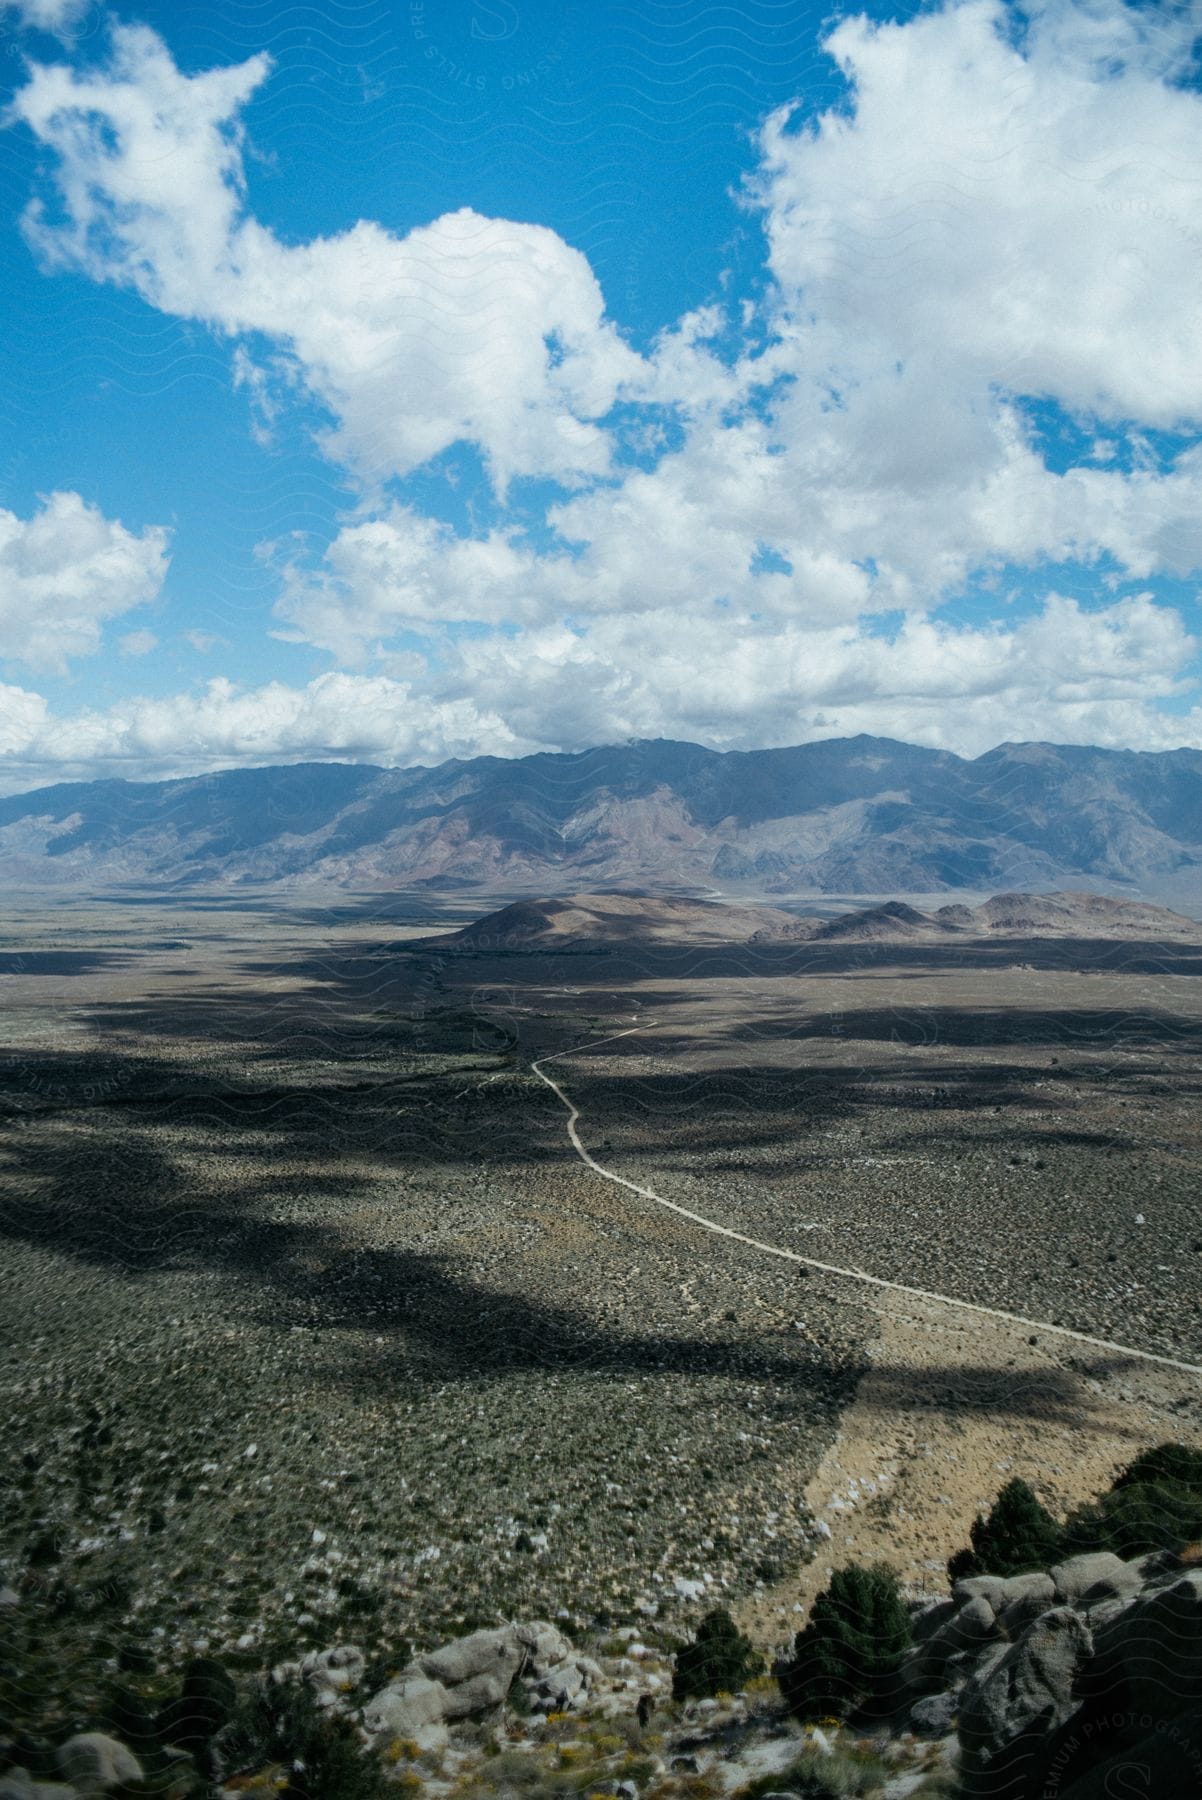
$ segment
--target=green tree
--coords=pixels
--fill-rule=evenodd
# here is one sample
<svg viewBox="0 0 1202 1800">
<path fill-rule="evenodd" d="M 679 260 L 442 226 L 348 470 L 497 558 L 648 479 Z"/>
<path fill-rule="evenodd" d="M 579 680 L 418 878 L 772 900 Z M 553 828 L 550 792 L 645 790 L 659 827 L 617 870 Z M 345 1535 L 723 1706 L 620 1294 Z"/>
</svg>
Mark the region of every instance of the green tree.
<svg viewBox="0 0 1202 1800">
<path fill-rule="evenodd" d="M 289 1769 L 287 1784 L 280 1792 L 280 1800 L 380 1800 L 391 1791 L 378 1751 L 360 1743 L 358 1728 L 350 1717 L 320 1709 L 311 1690 L 303 1684 L 272 1687 L 259 1682 L 242 1697 L 235 1712 L 217 1736 L 214 1747 L 223 1775 L 280 1763 Z"/>
<path fill-rule="evenodd" d="M 1063 1530 L 1043 1505 L 1026 1482 L 1015 1478 L 1002 1489 L 986 1518 L 976 1520 L 971 1529 L 973 1569 L 968 1569 L 962 1564 L 953 1570 L 954 1557 L 949 1565 L 949 1573 L 954 1581 L 962 1573 L 986 1573 L 1004 1576 L 1047 1567 L 1061 1556 L 1064 1539 Z"/>
<path fill-rule="evenodd" d="M 1160 1549 L 1178 1549 L 1202 1538 L 1202 1453 L 1177 1444 L 1165 1443 L 1140 1455 L 1119 1474 L 1108 1493 L 1072 1513 L 1065 1530 L 1065 1547 L 1068 1554 L 1107 1549 L 1126 1559 Z"/>
<path fill-rule="evenodd" d="M 893 1572 L 883 1566 L 865 1567 L 854 1565 L 834 1573 L 826 1590 L 815 1601 L 809 1622 L 796 1636 L 793 1659 L 778 1671 L 782 1694 L 792 1711 L 803 1718 L 830 1715 L 844 1717 L 857 1709 L 887 1706 L 892 1699 L 901 1662 L 912 1638 L 909 1616 Z"/>
<path fill-rule="evenodd" d="M 710 1696 L 720 1691 L 735 1692 L 760 1669 L 761 1658 L 749 1640 L 739 1632 L 728 1611 L 718 1609 L 707 1614 L 700 1623 L 695 1639 L 677 1650 L 673 1689 L 674 1698 L 685 1699 Z"/>
<path fill-rule="evenodd" d="M 201 1657 L 190 1662 L 185 1668 L 181 1694 L 163 1709 L 158 1723 L 159 1733 L 165 1740 L 177 1744 L 199 1758 L 215 1734 L 231 1717 L 237 1705 L 237 1692 L 234 1682 L 221 1663 L 213 1659 Z"/>
</svg>

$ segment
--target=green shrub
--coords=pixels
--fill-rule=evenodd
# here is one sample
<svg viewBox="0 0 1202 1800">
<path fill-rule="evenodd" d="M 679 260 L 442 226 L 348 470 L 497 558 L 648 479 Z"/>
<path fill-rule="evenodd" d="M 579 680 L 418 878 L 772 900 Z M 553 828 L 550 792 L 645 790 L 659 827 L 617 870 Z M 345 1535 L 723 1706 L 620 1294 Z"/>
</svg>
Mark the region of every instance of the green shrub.
<svg viewBox="0 0 1202 1800">
<path fill-rule="evenodd" d="M 812 1750 L 784 1772 L 759 1778 L 738 1791 L 737 1800 L 761 1800 L 768 1794 L 786 1792 L 803 1800 L 858 1800 L 862 1796 L 878 1795 L 896 1768 L 870 1753 L 837 1751 L 829 1757 Z"/>
<path fill-rule="evenodd" d="M 389 1792 L 382 1760 L 376 1751 L 362 1747 L 355 1724 L 343 1714 L 331 1714 L 318 1706 L 310 1688 L 299 1684 L 269 1688 L 257 1684 L 242 1700 L 213 1743 L 216 1758 L 226 1775 L 279 1763 L 290 1770 L 288 1785 L 280 1791 L 283 1800 L 378 1800 Z"/>
<path fill-rule="evenodd" d="M 1066 1554 L 1107 1549 L 1126 1559 L 1160 1549 L 1179 1549 L 1202 1536 L 1202 1453 L 1168 1442 L 1144 1453 L 1120 1473 L 1109 1491 L 1097 1500 L 1074 1511 L 1063 1534 Z"/>
<path fill-rule="evenodd" d="M 161 1710 L 157 1729 L 163 1741 L 177 1744 L 194 1756 L 200 1757 L 212 1739 L 233 1715 L 237 1702 L 237 1692 L 233 1680 L 219 1662 L 210 1658 L 198 1658 L 189 1663 L 185 1669 L 181 1695 Z"/>
<path fill-rule="evenodd" d="M 1002 1489 L 986 1518 L 976 1520 L 970 1531 L 972 1550 L 959 1552 L 948 1561 L 949 1578 L 954 1581 L 968 1575 L 983 1573 L 1005 1576 L 1048 1567 L 1063 1555 L 1064 1530 L 1043 1506 L 1027 1483 L 1015 1478 Z"/>
<path fill-rule="evenodd" d="M 910 1618 L 893 1573 L 882 1565 L 867 1568 L 855 1565 L 834 1573 L 826 1590 L 815 1601 L 809 1622 L 796 1636 L 793 1659 L 777 1671 L 782 1693 L 791 1710 L 802 1718 L 845 1717 L 854 1710 L 890 1704 L 903 1655 L 911 1642 Z"/>
<path fill-rule="evenodd" d="M 135 1690 L 125 1686 L 114 1688 L 108 1702 L 104 1724 L 115 1736 L 128 1745 L 141 1760 L 145 1761 L 160 1749 L 161 1739 L 155 1715 L 146 1699 Z"/>
<path fill-rule="evenodd" d="M 412 1646 L 408 1640 L 399 1639 L 391 1644 L 387 1654 L 380 1653 L 367 1659 L 360 1685 L 366 1695 L 373 1695 L 390 1683 L 400 1671 L 407 1667 L 412 1661 Z M 282 1654 L 274 1659 L 279 1662 L 287 1659 Z"/>
<path fill-rule="evenodd" d="M 978 1558 L 971 1548 L 962 1548 L 951 1556 L 947 1563 L 947 1571 L 949 1582 L 954 1583 L 959 1580 L 978 1575 L 985 1572 Z"/>
<path fill-rule="evenodd" d="M 677 1700 L 711 1696 L 720 1691 L 736 1692 L 760 1669 L 762 1660 L 748 1639 L 739 1632 L 728 1612 L 718 1609 L 707 1614 L 700 1623 L 695 1639 L 677 1650 L 672 1693 Z"/>
</svg>

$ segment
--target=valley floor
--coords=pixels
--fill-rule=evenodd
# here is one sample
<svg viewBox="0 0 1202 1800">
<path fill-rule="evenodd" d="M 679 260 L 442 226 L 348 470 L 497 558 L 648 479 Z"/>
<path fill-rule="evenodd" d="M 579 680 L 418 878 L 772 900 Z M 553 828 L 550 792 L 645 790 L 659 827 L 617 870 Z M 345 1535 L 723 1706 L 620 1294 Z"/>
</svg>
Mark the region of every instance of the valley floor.
<svg viewBox="0 0 1202 1800">
<path fill-rule="evenodd" d="M 107 1678 L 96 1648 L 137 1639 L 165 1665 L 201 1648 L 249 1666 L 344 1636 L 383 1656 L 402 1634 L 421 1644 L 497 1615 L 557 1612 L 579 1625 L 655 1618 L 685 1628 L 707 1605 L 735 1603 L 766 1645 L 787 1637 L 831 1557 L 881 1552 L 921 1582 L 932 1542 L 951 1550 L 1011 1471 L 1060 1506 L 1085 1496 L 1145 1442 L 1202 1436 L 1197 1380 L 794 1268 L 710 1235 L 592 1175 L 567 1144 L 563 1109 L 530 1063 L 638 1022 L 638 1034 L 550 1065 L 581 1110 L 581 1138 L 607 1166 L 751 1235 L 813 1256 L 1176 1356 L 1202 1359 L 1202 1228 L 1195 1098 L 1202 1069 L 1202 956 L 1126 946 L 989 946 L 947 956 L 878 945 L 464 955 L 430 938 L 466 915 L 274 904 L 215 900 L 15 911 L 5 919 L 0 1234 L 5 1238 L 0 1453 L 18 1476 L 5 1499 L 0 1575 L 46 1608 L 45 1707 Z"/>
</svg>

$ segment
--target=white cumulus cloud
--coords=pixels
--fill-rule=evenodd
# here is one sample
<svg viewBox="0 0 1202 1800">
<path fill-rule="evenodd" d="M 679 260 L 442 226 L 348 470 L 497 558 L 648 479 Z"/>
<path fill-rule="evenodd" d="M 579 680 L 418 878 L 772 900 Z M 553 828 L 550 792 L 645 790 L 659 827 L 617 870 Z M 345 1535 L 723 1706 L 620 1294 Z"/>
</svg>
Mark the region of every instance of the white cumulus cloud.
<svg viewBox="0 0 1202 1800">
<path fill-rule="evenodd" d="M 277 636 L 321 648 L 345 668 L 305 687 L 211 685 L 203 693 L 30 727 L 29 755 L 45 756 L 58 729 L 77 763 L 152 769 L 330 753 L 409 761 L 664 734 L 740 746 L 867 730 L 968 751 L 1021 735 L 1159 747 L 1200 741 L 1198 714 L 1180 711 L 1195 648 L 1177 611 L 1145 594 L 1113 600 L 1114 586 L 1193 575 L 1202 560 L 1202 280 L 1202 95 L 1187 82 L 1194 19 L 1190 7 L 1127 8 L 1115 0 L 949 0 L 902 23 L 844 17 L 824 40 L 848 84 L 840 103 L 812 119 L 786 107 L 764 123 L 745 204 L 764 227 L 768 299 L 734 315 L 708 304 L 669 324 L 645 358 L 625 346 L 586 258 L 547 228 L 454 210 L 399 237 L 368 220 L 329 237 L 286 244 L 247 208 L 242 109 L 272 71 L 268 57 L 184 75 L 153 31 L 120 24 L 105 62 L 32 68 L 13 110 L 50 153 L 56 204 L 28 210 L 25 230 L 45 261 L 134 289 L 151 305 L 236 338 L 232 372 L 251 397 L 259 434 L 281 431 L 290 380 L 327 408 L 326 451 L 358 474 L 362 502 L 320 558 L 301 542 L 278 551 Z M 479 446 L 499 504 L 470 535 L 422 514 L 403 479 L 458 441 Z M 1037 609 L 952 627 L 940 607 L 990 584 L 1042 596 Z M 506 501 L 519 476 L 551 476 L 564 488 L 533 528 Z"/>
<path fill-rule="evenodd" d="M 139 534 L 108 518 L 74 492 L 54 492 L 28 520 L 0 509 L 0 661 L 23 663 L 35 669 L 61 672 L 70 657 L 89 654 L 99 647 L 103 622 L 156 598 L 167 571 L 168 531 L 152 525 Z"/>
<path fill-rule="evenodd" d="M 21 25 L 68 37 L 89 10 L 93 0 L 0 0 L 0 15 L 14 16 Z"/>
<path fill-rule="evenodd" d="M 1158 749 L 1202 745 L 1202 707 L 1174 715 L 1156 711 L 1157 702 L 1181 698 L 1184 672 L 1197 651 L 1175 611 L 1140 595 L 1094 611 L 1053 593 L 1039 610 L 1009 626 L 951 626 L 913 618 L 887 638 L 850 623 L 817 627 L 726 619 L 717 612 L 683 622 L 676 610 L 607 616 L 582 633 L 554 623 L 501 639 L 465 640 L 419 682 L 389 674 L 330 672 L 300 687 L 277 681 L 249 688 L 219 677 L 197 690 L 162 698 L 134 697 L 108 707 L 55 716 L 40 696 L 17 688 L 0 689 L 0 786 L 12 790 L 91 773 L 151 778 L 198 773 L 214 767 L 293 762 L 325 757 L 403 765 L 485 754 L 508 756 L 638 737 L 698 738 L 720 748 L 745 748 L 870 732 L 975 755 L 1004 740 L 1034 738 Z"/>
<path fill-rule="evenodd" d="M 482 744 L 503 756 L 534 747 L 519 742 L 501 720 L 468 698 L 416 698 L 407 684 L 386 676 L 328 673 L 299 688 L 275 681 L 251 689 L 217 677 L 200 690 L 163 697 L 133 696 L 106 709 L 82 709 L 69 715 L 53 715 L 42 696 L 18 688 L 0 688 L 0 786 L 16 791 L 49 781 L 103 774 L 146 779 L 201 773 L 214 767 L 284 763 L 328 756 L 349 760 L 407 764 L 474 754 Z"/>
<path fill-rule="evenodd" d="M 300 377 L 334 416 L 327 446 L 369 482 L 407 473 L 460 440 L 480 446 L 501 489 L 517 475 L 549 475 L 570 483 L 608 469 L 609 440 L 597 422 L 611 407 L 620 384 L 641 367 L 605 316 L 602 295 L 586 259 L 546 227 L 487 218 L 465 207 L 398 237 L 368 220 L 334 236 L 288 246 L 246 212 L 240 110 L 271 71 L 268 56 L 193 75 L 181 74 L 159 36 L 145 26 L 113 28 L 111 61 L 84 71 L 38 64 L 14 99 L 13 112 L 53 153 L 65 220 L 35 204 L 26 213 L 26 233 L 50 266 L 70 266 L 135 289 L 154 306 L 232 334 L 262 333 L 284 347 Z M 264 404 L 262 372 L 243 357 L 236 372 Z"/>
<path fill-rule="evenodd" d="M 152 632 L 143 628 L 124 634 L 119 641 L 119 647 L 122 655 L 129 657 L 144 657 L 158 648 L 160 639 Z"/>
</svg>

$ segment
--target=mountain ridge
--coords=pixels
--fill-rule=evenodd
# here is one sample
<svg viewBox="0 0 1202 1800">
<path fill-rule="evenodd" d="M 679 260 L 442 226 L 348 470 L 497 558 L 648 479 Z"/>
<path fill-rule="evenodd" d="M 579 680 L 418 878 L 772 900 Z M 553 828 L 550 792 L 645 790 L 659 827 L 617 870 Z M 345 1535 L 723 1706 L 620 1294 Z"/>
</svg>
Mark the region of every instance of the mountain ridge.
<svg viewBox="0 0 1202 1800">
<path fill-rule="evenodd" d="M 1202 865 L 1202 751 L 1144 752 L 1030 742 L 998 746 L 974 759 L 865 734 L 767 750 L 715 751 L 679 740 L 655 739 L 511 759 L 484 757 L 397 769 L 343 762 L 296 763 L 143 783 L 116 778 L 59 784 L 0 799 L 0 880 L 31 886 L 327 884 L 365 889 L 407 887 L 581 891 L 610 883 L 738 892 L 904 893 L 1059 886 L 1084 878 L 1132 884 Z"/>
<path fill-rule="evenodd" d="M 459 950 L 469 954 L 523 953 L 572 948 L 732 945 L 763 947 L 811 943 L 820 947 L 837 943 L 922 942 L 992 938 L 1052 939 L 1056 937 L 1202 941 L 1202 923 L 1158 905 L 1070 891 L 1036 895 L 1001 893 L 972 908 L 957 904 L 924 911 L 899 901 L 844 911 L 829 919 L 751 904 L 639 893 L 607 891 L 522 899 L 506 904 L 452 933 L 424 940 L 441 953 Z"/>
</svg>

